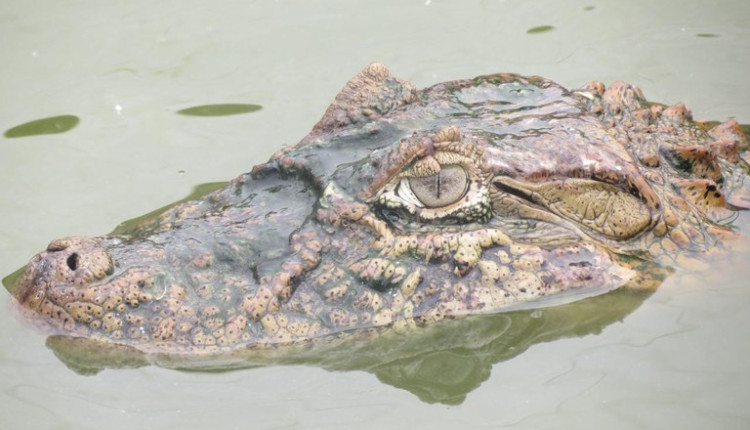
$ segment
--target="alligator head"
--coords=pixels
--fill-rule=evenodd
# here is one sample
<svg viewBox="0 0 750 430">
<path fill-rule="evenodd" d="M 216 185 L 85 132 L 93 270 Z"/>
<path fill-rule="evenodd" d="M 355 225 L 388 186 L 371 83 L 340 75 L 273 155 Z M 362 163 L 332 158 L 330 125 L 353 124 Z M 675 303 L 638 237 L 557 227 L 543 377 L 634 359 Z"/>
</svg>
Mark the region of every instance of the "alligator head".
<svg viewBox="0 0 750 430">
<path fill-rule="evenodd" d="M 371 64 L 348 83 L 309 135 L 296 145 L 282 149 L 267 162 L 203 198 L 179 204 L 155 218 L 112 236 L 91 238 L 71 237 L 54 241 L 31 260 L 10 289 L 24 309 L 52 332 L 132 347 L 145 352 L 200 354 L 302 342 L 321 337 L 366 337 L 382 330 L 402 331 L 462 315 L 550 305 L 601 294 L 622 286 L 644 287 L 653 268 L 707 256 L 707 251 L 721 250 L 733 235 L 730 224 L 737 209 L 748 206 L 747 140 L 737 124 L 731 121 L 711 129 L 693 121 L 685 107 L 648 104 L 638 89 L 618 82 L 609 88 L 595 82 L 573 93 L 544 78 L 501 74 L 445 83 L 418 91 L 410 83 L 393 77 L 383 65 Z"/>
</svg>

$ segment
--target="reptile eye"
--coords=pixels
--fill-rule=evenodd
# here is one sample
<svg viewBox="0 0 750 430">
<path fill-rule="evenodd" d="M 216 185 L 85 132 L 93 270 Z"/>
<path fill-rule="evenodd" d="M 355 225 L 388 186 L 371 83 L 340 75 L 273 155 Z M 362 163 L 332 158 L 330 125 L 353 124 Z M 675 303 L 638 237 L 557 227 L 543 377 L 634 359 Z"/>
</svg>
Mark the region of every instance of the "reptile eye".
<svg viewBox="0 0 750 430">
<path fill-rule="evenodd" d="M 424 177 L 413 177 L 408 179 L 409 185 L 415 197 L 425 206 L 429 208 L 436 208 L 446 206 L 456 202 L 463 197 L 468 188 L 469 182 L 468 176 L 464 168 L 458 165 L 444 165 L 437 174 Z"/>
</svg>

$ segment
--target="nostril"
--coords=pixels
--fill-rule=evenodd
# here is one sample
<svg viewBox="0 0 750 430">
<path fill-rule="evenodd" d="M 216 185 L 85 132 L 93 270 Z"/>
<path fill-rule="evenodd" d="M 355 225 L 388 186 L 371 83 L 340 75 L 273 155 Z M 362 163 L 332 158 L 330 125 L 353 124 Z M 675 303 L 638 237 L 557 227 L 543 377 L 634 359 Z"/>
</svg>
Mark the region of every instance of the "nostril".
<svg viewBox="0 0 750 430">
<path fill-rule="evenodd" d="M 73 271 L 74 271 L 78 268 L 79 262 L 79 254 L 74 252 L 68 257 L 66 261 L 69 268 Z"/>
</svg>

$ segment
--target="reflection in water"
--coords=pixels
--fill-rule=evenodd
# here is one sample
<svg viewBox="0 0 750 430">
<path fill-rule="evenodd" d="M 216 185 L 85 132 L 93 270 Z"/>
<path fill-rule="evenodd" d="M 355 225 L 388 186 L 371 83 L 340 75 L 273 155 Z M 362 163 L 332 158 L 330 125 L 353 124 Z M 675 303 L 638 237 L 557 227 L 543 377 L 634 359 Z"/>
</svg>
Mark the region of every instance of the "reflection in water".
<svg viewBox="0 0 750 430">
<path fill-rule="evenodd" d="M 7 138 L 12 138 L 25 137 L 37 135 L 64 133 L 74 128 L 80 121 L 78 117 L 73 115 L 60 115 L 31 121 L 8 129 L 3 135 Z"/>
<path fill-rule="evenodd" d="M 262 106 L 254 104 L 214 104 L 210 105 L 204 105 L 191 107 L 177 111 L 178 114 L 189 116 L 225 116 L 242 114 L 255 112 L 261 110 Z"/>
<path fill-rule="evenodd" d="M 382 332 L 378 336 L 369 338 L 361 333 L 350 333 L 300 346 L 288 346 L 270 349 L 247 349 L 219 356 L 196 357 L 145 354 L 132 347 L 98 343 L 89 339 L 54 336 L 48 338 L 47 345 L 69 368 L 81 374 L 95 374 L 106 368 L 129 368 L 153 365 L 169 368 L 209 371 L 220 371 L 270 365 L 305 365 L 318 366 L 331 371 L 365 371 L 373 374 L 384 383 L 409 391 L 427 403 L 461 404 L 467 395 L 489 378 L 494 364 L 517 356 L 535 344 L 563 338 L 597 334 L 610 324 L 621 320 L 639 306 L 652 293 L 652 289 L 636 290 L 625 288 L 607 294 L 566 305 L 542 309 L 518 311 L 501 314 L 473 316 L 406 333 Z M 657 285 L 667 273 L 655 273 L 646 284 Z"/>
</svg>

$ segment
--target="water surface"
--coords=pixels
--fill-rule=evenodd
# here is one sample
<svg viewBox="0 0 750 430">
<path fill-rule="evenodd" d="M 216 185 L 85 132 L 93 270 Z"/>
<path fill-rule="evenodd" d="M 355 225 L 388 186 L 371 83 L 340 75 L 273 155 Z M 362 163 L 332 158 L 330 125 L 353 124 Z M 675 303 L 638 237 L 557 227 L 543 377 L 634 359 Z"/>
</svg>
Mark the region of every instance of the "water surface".
<svg viewBox="0 0 750 430">
<path fill-rule="evenodd" d="M 66 132 L 0 139 L 0 275 L 10 274 L 57 236 L 106 234 L 121 222 L 187 196 L 195 185 L 228 180 L 265 160 L 282 145 L 296 142 L 307 133 L 345 82 L 369 62 L 377 60 L 420 87 L 446 80 L 502 71 L 543 75 L 571 88 L 593 79 L 610 83 L 618 78 L 639 85 L 651 101 L 686 102 L 697 119 L 750 121 L 750 32 L 747 1 L 477 1 L 473 2 L 423 1 L 340 2 L 332 1 L 185 1 L 172 8 L 164 2 L 68 2 L 7 0 L 0 7 L 0 55 L 6 67 L 0 68 L 0 129 L 6 131 L 31 121 L 70 114 L 81 121 Z M 341 371 L 294 364 L 221 373 L 183 372 L 150 366 L 82 376 L 68 369 L 45 345 L 45 337 L 20 323 L 11 313 L 8 294 L 0 294 L 0 428 L 68 429 L 133 428 L 496 428 L 500 426 L 523 428 L 743 428 L 750 418 L 746 405 L 750 397 L 749 253 L 737 253 L 714 271 L 674 274 L 658 291 L 629 313 L 598 328 L 524 347 L 521 342 L 506 346 L 526 349 L 473 367 L 478 354 L 447 353 L 418 367 L 400 366 Z M 472 384 L 447 390 L 449 401 L 435 402 L 438 384 L 427 385 L 428 394 L 404 382 L 431 366 L 454 369 L 445 378 Z M 176 114 L 183 109 L 219 105 L 258 105 L 264 108 L 243 114 L 197 117 Z"/>
</svg>

